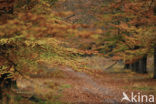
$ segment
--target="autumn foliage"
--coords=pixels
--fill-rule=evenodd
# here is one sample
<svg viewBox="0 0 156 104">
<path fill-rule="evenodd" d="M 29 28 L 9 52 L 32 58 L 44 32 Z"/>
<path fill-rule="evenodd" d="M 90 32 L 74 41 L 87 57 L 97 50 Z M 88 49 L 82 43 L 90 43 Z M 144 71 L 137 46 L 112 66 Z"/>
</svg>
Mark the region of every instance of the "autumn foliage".
<svg viewBox="0 0 156 104">
<path fill-rule="evenodd" d="M 102 45 L 99 46 L 98 50 L 102 50 L 109 55 L 112 56 L 114 60 L 122 60 L 125 64 L 125 68 L 128 69 L 130 68 L 134 71 L 141 73 L 147 73 L 146 69 L 147 57 L 148 55 L 151 56 L 153 52 L 153 50 L 155 46 L 155 18 L 156 20 L 155 14 L 155 10 L 156 4 L 154 0 L 147 0 L 141 1 L 143 0 L 138 0 L 132 1 L 134 0 L 130 0 L 122 1 L 124 0 L 119 0 L 117 1 L 111 2 L 110 1 L 109 6 L 105 5 L 102 10 L 108 10 L 104 12 L 102 16 L 100 15 L 99 14 L 99 19 L 103 20 L 103 26 L 104 24 L 106 31 L 104 36 L 103 34 L 103 39 L 100 41 L 104 43 L 103 47 Z"/>
<path fill-rule="evenodd" d="M 77 60 L 79 57 L 83 57 L 95 55 L 101 55 L 106 56 L 110 58 L 115 61 L 121 61 L 125 64 L 125 69 L 131 69 L 136 72 L 141 73 L 147 73 L 147 58 L 150 56 L 154 56 L 155 69 L 154 78 L 156 78 L 156 26 L 156 4 L 155 0 L 114 0 L 108 1 L 102 4 L 102 6 L 96 8 L 97 10 L 97 18 L 99 19 L 98 23 L 92 25 L 75 23 L 75 24 L 68 22 L 64 19 L 60 18 L 60 16 L 67 16 L 73 14 L 70 12 L 54 12 L 52 9 L 53 4 L 58 0 L 0 0 L 0 94 L 0 101 L 5 95 L 3 89 L 10 91 L 10 88 L 16 86 L 16 81 L 20 76 L 25 77 L 34 74 L 42 72 L 41 70 L 38 70 L 43 63 L 49 63 L 55 66 L 67 66 L 79 71 L 82 69 L 87 70 L 87 68 L 83 67 L 84 63 Z M 9 83 L 5 82 L 9 81 Z"/>
</svg>

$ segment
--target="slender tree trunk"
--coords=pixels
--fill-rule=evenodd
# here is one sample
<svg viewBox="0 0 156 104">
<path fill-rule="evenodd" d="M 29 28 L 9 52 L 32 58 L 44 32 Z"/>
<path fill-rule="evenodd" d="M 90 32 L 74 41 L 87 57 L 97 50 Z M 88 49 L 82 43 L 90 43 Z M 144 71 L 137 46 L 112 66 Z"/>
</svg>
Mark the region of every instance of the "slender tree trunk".
<svg viewBox="0 0 156 104">
<path fill-rule="evenodd" d="M 137 61 L 129 65 L 129 67 L 132 71 L 137 72 L 138 72 L 139 68 L 139 61 Z"/>
<path fill-rule="evenodd" d="M 147 55 L 144 55 L 144 57 L 141 57 L 143 58 L 139 60 L 139 68 L 138 73 L 143 73 L 141 74 L 147 73 Z"/>
<path fill-rule="evenodd" d="M 145 55 L 142 60 L 143 62 L 143 73 L 147 73 L 147 55 Z"/>
<path fill-rule="evenodd" d="M 124 69 L 130 69 L 130 64 L 125 64 L 124 67 Z"/>
<path fill-rule="evenodd" d="M 153 78 L 156 79 L 156 47 L 154 47 L 154 74 Z"/>
<path fill-rule="evenodd" d="M 134 65 L 130 64 L 130 69 L 133 70 L 133 66 Z"/>
<path fill-rule="evenodd" d="M 133 71 L 135 71 L 135 63 L 131 63 L 133 64 L 130 64 L 130 69 Z"/>
<path fill-rule="evenodd" d="M 17 88 L 16 81 L 15 81 L 11 78 L 7 78 L 9 74 L 10 75 L 10 73 L 6 73 L 2 75 L 0 79 L 0 104 L 13 104 L 13 101 L 12 103 L 14 95 L 11 90 L 13 88 Z"/>
<path fill-rule="evenodd" d="M 139 61 L 136 61 L 134 64 L 134 71 L 137 72 L 138 72 L 139 68 Z"/>
</svg>

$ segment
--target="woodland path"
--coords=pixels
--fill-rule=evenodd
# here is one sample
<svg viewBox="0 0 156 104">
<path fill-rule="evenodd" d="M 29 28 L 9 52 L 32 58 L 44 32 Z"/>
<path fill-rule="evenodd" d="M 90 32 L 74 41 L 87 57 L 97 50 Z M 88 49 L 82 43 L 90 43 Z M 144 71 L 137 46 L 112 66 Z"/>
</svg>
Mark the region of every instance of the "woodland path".
<svg viewBox="0 0 156 104">
<path fill-rule="evenodd" d="M 73 69 L 66 67 L 64 68 L 56 69 L 59 70 L 63 75 L 63 77 L 45 78 L 40 76 L 36 76 L 33 78 L 31 78 L 31 81 L 29 80 L 24 79 L 18 80 L 18 86 L 20 90 L 21 88 L 22 93 L 26 95 L 23 96 L 27 96 L 30 97 L 34 95 L 40 95 L 44 96 L 49 94 L 54 93 L 53 90 L 57 91 L 58 94 L 62 94 L 61 95 L 58 99 L 59 101 L 64 102 L 68 104 L 121 104 L 120 101 L 122 97 L 122 93 L 121 89 L 114 85 L 110 85 L 109 82 L 113 83 L 113 81 L 110 77 L 112 76 L 107 76 L 103 78 L 97 77 L 93 75 L 90 75 L 84 72 L 78 72 L 73 70 Z M 46 66 L 49 67 L 44 69 L 44 70 L 51 71 L 50 69 L 53 69 L 53 67 Z M 60 85 L 65 87 L 55 89 L 55 85 L 57 88 L 57 85 Z"/>
<path fill-rule="evenodd" d="M 42 94 L 43 96 L 49 93 L 52 93 L 53 90 L 51 88 L 48 83 L 53 83 L 62 85 L 67 86 L 67 88 L 59 89 L 57 92 L 62 94 L 59 100 L 68 104 L 122 104 L 120 103 L 119 103 L 121 99 L 121 94 L 122 94 L 119 89 L 112 87 L 114 86 L 107 86 L 107 80 L 105 84 L 100 84 L 100 80 L 97 79 L 83 72 L 77 72 L 73 70 L 70 68 L 65 68 L 63 69 L 59 69 L 64 73 L 66 77 L 64 78 L 51 78 L 35 78 L 31 79 L 32 81 L 32 82 L 28 80 L 22 79 L 23 80 L 18 80 L 18 86 L 21 91 L 19 90 L 18 92 L 24 94 L 24 96 L 29 97 L 27 98 L 34 96 Z M 60 93 L 59 91 L 60 89 L 61 91 Z M 24 82 L 26 83 L 23 83 Z M 32 84 L 33 83 L 35 84 Z"/>
<path fill-rule="evenodd" d="M 64 96 L 62 99 L 62 100 L 66 102 L 70 102 L 76 104 L 120 104 L 120 99 L 118 95 L 119 95 L 115 88 L 111 89 L 110 86 L 102 85 L 96 80 L 91 76 L 87 75 L 86 73 L 80 72 L 76 72 L 70 68 L 64 68 L 66 69 L 62 69 L 68 77 L 67 79 L 63 80 L 61 80 L 65 83 L 67 83 L 73 87 L 67 89 L 63 92 Z M 92 24 L 96 24 L 94 23 L 98 22 L 96 15 L 99 12 L 95 10 L 97 10 L 105 0 L 64 0 L 62 3 L 61 1 L 56 3 L 57 6 L 53 9 L 57 11 L 57 12 L 66 11 L 70 11 L 74 14 L 73 15 L 65 17 L 62 17 L 67 21 L 73 23 Z"/>
<path fill-rule="evenodd" d="M 67 83 L 73 87 L 64 90 L 63 95 L 64 93 L 64 98 L 61 99 L 66 102 L 71 102 L 75 104 L 120 104 L 120 98 L 118 98 L 119 93 L 116 89 L 109 87 L 111 86 L 107 86 L 100 84 L 97 80 L 99 79 L 96 79 L 93 77 L 82 72 L 76 72 L 74 71 L 70 68 L 65 68 L 67 69 L 62 69 L 68 76 L 68 77 L 65 81 L 64 79 L 64 83 Z"/>
</svg>

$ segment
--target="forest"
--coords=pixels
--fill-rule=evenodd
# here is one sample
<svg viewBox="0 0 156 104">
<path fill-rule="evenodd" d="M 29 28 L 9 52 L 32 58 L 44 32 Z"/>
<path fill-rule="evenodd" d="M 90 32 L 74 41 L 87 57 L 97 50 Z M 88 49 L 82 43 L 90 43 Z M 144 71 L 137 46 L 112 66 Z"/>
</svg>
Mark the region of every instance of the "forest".
<svg viewBox="0 0 156 104">
<path fill-rule="evenodd" d="M 156 104 L 155 96 L 156 98 L 156 0 L 0 0 L 0 104 Z"/>
</svg>

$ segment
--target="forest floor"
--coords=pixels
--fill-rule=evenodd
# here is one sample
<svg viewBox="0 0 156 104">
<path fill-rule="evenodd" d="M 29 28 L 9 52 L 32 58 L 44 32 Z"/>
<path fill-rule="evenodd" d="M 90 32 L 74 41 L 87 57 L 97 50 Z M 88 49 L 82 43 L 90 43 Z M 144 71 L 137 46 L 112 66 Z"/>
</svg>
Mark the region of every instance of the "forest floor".
<svg viewBox="0 0 156 104">
<path fill-rule="evenodd" d="M 91 67 L 95 67 L 99 69 L 101 68 L 103 70 L 99 70 L 94 73 L 91 74 L 83 72 L 78 72 L 73 70 L 73 69 L 66 67 L 61 67 L 57 69 L 57 70 L 53 72 L 53 77 L 49 77 L 45 75 L 40 76 L 32 76 L 29 80 L 23 79 L 19 79 L 18 81 L 19 93 L 22 93 L 29 98 L 33 96 L 39 96 L 37 97 L 42 98 L 45 100 L 50 99 L 51 103 L 49 104 L 121 104 L 121 100 L 123 96 L 122 93 L 125 92 L 129 95 L 133 92 L 137 94 L 139 92 L 142 94 L 150 94 L 156 95 L 156 88 L 154 85 L 156 84 L 155 80 L 152 80 L 149 75 L 145 75 L 137 74 L 136 73 L 125 70 L 122 69 L 123 66 L 119 63 L 118 63 L 111 68 L 106 70 L 105 71 L 106 67 L 110 66 L 113 62 L 107 59 L 94 56 L 94 57 L 83 58 L 88 60 L 91 61 L 87 64 Z M 127 103 L 122 103 L 125 104 Z"/>
</svg>

